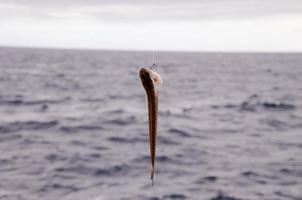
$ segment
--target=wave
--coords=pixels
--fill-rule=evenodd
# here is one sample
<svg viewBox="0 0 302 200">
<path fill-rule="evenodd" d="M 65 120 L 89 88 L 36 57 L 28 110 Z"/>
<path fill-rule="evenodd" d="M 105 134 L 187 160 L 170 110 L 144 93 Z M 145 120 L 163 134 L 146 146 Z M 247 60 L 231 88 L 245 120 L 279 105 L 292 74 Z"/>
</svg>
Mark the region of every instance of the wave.
<svg viewBox="0 0 302 200">
<path fill-rule="evenodd" d="M 4 142 L 16 140 L 24 138 L 21 136 L 23 135 L 17 134 L 7 134 L 5 135 L 1 135 L 0 142 Z M 1 132 L 1 127 L 0 129 L 0 134 Z"/>
<path fill-rule="evenodd" d="M 132 124 L 136 122 L 136 117 L 134 116 L 129 116 L 131 117 L 123 118 L 117 118 L 105 121 L 105 123 L 110 124 L 122 126 L 124 126 Z"/>
<path fill-rule="evenodd" d="M 147 139 L 140 138 L 136 137 L 134 138 L 130 138 L 114 137 L 110 137 L 106 139 L 109 141 L 115 143 L 131 143 L 129 144 L 134 143 L 142 142 L 144 143 L 148 142 Z"/>
<path fill-rule="evenodd" d="M 274 193 L 278 196 L 282 197 L 283 198 L 295 200 L 301 200 L 301 197 L 294 195 L 285 193 L 284 191 L 277 191 Z"/>
<path fill-rule="evenodd" d="M 160 116 L 167 116 L 165 117 L 171 116 L 179 118 L 194 119 L 196 119 L 190 115 L 189 116 L 189 111 L 192 110 L 194 110 L 192 106 L 190 109 L 183 108 L 177 109 L 172 109 L 160 110 L 159 113 Z"/>
<path fill-rule="evenodd" d="M 257 177 L 260 175 L 258 173 L 251 171 L 247 171 L 243 172 L 240 174 L 246 177 Z"/>
<path fill-rule="evenodd" d="M 197 180 L 196 183 L 199 184 L 205 184 L 213 182 L 215 182 L 219 179 L 218 178 L 217 176 L 205 176 L 207 177 L 203 177 Z"/>
<path fill-rule="evenodd" d="M 288 128 L 290 125 L 287 123 L 286 122 L 275 119 L 266 119 L 261 121 L 263 122 L 269 126 L 272 127 L 279 129 Z"/>
<path fill-rule="evenodd" d="M 241 199 L 229 196 L 227 196 L 221 193 L 218 193 L 216 197 L 211 198 L 210 200 L 243 200 Z"/>
<path fill-rule="evenodd" d="M 119 176 L 122 172 L 123 174 L 128 171 L 129 171 L 131 167 L 125 164 L 121 165 L 116 165 L 106 168 L 99 169 L 95 170 L 94 175 L 97 176 L 110 176 L 108 177 Z"/>
<path fill-rule="evenodd" d="M 65 161 L 67 158 L 64 156 L 52 153 L 47 155 L 46 154 L 45 159 L 48 161 L 54 162 L 57 161 Z"/>
<path fill-rule="evenodd" d="M 17 97 L 18 98 L 8 99 L 4 99 L 0 97 L 0 105 L 13 106 L 19 106 L 26 105 L 24 106 L 39 105 L 56 104 L 62 103 L 67 101 L 71 99 L 70 98 L 66 98 L 54 100 L 27 100 L 21 99 Z"/>
<path fill-rule="evenodd" d="M 85 125 L 81 125 L 77 126 L 62 126 L 59 128 L 62 132 L 69 133 L 73 133 L 83 131 L 96 131 L 103 130 L 103 127 L 101 126 Z"/>
<path fill-rule="evenodd" d="M 103 102 L 106 100 L 103 98 L 83 98 L 79 100 L 83 102 L 88 102 L 92 103 L 97 102 Z"/>
<path fill-rule="evenodd" d="M 260 108 L 267 110 L 271 110 L 282 111 L 292 110 L 296 108 L 295 105 L 279 102 L 260 102 L 254 103 L 254 104 L 247 101 L 245 102 L 244 102 L 239 106 L 241 111 L 255 111 Z"/>
<path fill-rule="evenodd" d="M 67 173 L 82 174 L 94 176 L 106 176 L 111 177 L 116 176 L 120 176 L 121 173 L 125 174 L 124 173 L 130 170 L 130 166 L 129 166 L 125 164 L 120 164 L 122 165 L 114 165 L 109 167 L 103 168 L 89 167 L 81 165 L 74 166 L 70 167 L 64 167 L 56 168 L 55 171 L 57 172 L 66 174 Z"/>
<path fill-rule="evenodd" d="M 264 108 L 273 109 L 288 110 L 294 109 L 296 107 L 293 105 L 284 103 L 280 102 L 282 103 L 278 102 L 263 102 L 262 105 Z"/>
<path fill-rule="evenodd" d="M 8 123 L 1 126 L 0 127 L 0 133 L 5 133 L 16 132 L 24 130 L 31 130 L 33 131 L 47 129 L 51 128 L 57 125 L 59 121 L 38 122 L 40 121 L 28 121 L 26 122 L 18 122 Z"/>
<path fill-rule="evenodd" d="M 82 189 L 80 188 L 79 188 L 73 185 L 68 185 L 60 183 L 48 183 L 46 184 L 39 189 L 38 192 L 48 192 L 54 190 L 67 190 L 69 192 L 76 192 Z"/>
<path fill-rule="evenodd" d="M 180 145 L 178 144 L 180 143 L 176 142 L 168 137 L 158 136 L 158 142 L 162 144 L 169 145 Z"/>
<path fill-rule="evenodd" d="M 105 113 L 107 114 L 120 114 L 125 113 L 125 110 L 123 109 L 112 109 L 114 110 L 110 110 Z"/>
<path fill-rule="evenodd" d="M 259 97 L 259 96 L 255 94 L 250 96 L 245 100 L 241 102 L 243 103 L 237 104 L 228 103 L 224 105 L 212 105 L 211 107 L 215 109 L 223 108 L 228 109 L 238 109 L 241 111 L 249 111 L 253 112 L 262 109 L 262 110 L 266 110 L 285 111 L 297 109 L 295 105 L 283 102 L 273 101 L 262 101 Z"/>
<path fill-rule="evenodd" d="M 186 195 L 182 194 L 178 194 L 176 193 L 174 194 L 164 195 L 163 198 L 166 199 L 171 199 L 174 200 L 172 199 L 179 200 L 187 199 Z"/>
<path fill-rule="evenodd" d="M 190 135 L 188 132 L 178 129 L 173 128 L 169 129 L 169 132 L 177 135 L 181 137 L 191 137 L 191 133 Z"/>
</svg>

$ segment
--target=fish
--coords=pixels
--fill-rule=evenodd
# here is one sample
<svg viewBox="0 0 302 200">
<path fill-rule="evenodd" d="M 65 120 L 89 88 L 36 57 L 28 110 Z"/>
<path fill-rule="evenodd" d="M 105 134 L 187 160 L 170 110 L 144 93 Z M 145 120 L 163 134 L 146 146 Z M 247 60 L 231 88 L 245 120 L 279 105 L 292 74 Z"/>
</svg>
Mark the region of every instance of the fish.
<svg viewBox="0 0 302 200">
<path fill-rule="evenodd" d="M 157 130 L 158 112 L 158 92 L 155 86 L 155 84 L 162 84 L 163 82 L 159 74 L 156 72 L 150 69 L 142 67 L 139 71 L 139 75 L 143 86 L 146 92 L 148 105 L 149 127 L 149 134 L 150 152 L 151 174 L 152 186 L 153 184 L 155 169 L 155 165 L 156 143 Z"/>
</svg>

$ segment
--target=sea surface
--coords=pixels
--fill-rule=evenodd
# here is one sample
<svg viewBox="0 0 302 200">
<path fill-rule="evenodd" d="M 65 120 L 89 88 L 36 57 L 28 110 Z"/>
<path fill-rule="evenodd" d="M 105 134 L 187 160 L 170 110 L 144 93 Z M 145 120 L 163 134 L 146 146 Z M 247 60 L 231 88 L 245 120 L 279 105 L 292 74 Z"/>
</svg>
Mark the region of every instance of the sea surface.
<svg viewBox="0 0 302 200">
<path fill-rule="evenodd" d="M 162 77 L 164 84 L 158 87 L 159 95 L 159 115 L 155 184 L 151 186 L 148 135 L 148 125 L 146 96 L 137 73 L 141 66 L 150 67 L 153 61 L 153 52 L 102 51 L 11 48 L 2 47 L 0 54 L 0 200 L 11 200 L 180 200 L 184 199 L 203 200 L 302 200 L 302 54 L 194 53 L 156 52 L 157 71 Z"/>
</svg>

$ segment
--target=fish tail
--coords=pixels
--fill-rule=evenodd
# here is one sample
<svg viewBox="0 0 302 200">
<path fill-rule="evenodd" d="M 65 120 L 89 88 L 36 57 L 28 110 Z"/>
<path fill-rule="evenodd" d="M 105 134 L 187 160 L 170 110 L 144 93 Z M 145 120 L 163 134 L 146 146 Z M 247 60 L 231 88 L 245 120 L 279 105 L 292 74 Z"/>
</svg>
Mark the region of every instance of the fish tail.
<svg viewBox="0 0 302 200">
<path fill-rule="evenodd" d="M 152 165 L 151 172 L 151 177 L 150 177 L 152 181 L 152 185 L 153 187 L 154 177 L 154 167 Z"/>
</svg>

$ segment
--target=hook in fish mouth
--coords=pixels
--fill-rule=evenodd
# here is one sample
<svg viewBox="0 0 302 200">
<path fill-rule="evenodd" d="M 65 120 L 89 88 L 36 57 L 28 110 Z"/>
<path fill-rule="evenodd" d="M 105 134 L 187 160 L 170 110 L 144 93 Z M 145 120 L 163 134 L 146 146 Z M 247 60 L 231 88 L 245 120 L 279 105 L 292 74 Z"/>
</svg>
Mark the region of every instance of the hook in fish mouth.
<svg viewBox="0 0 302 200">
<path fill-rule="evenodd" d="M 148 101 L 148 105 L 149 125 L 149 134 L 150 150 L 151 172 L 151 176 L 152 184 L 153 186 L 154 172 L 155 161 L 156 143 L 157 128 L 158 110 L 158 92 L 155 87 L 155 84 L 162 84 L 162 80 L 159 74 L 152 70 L 145 68 L 141 68 L 139 72 L 142 84 L 146 92 Z"/>
</svg>

